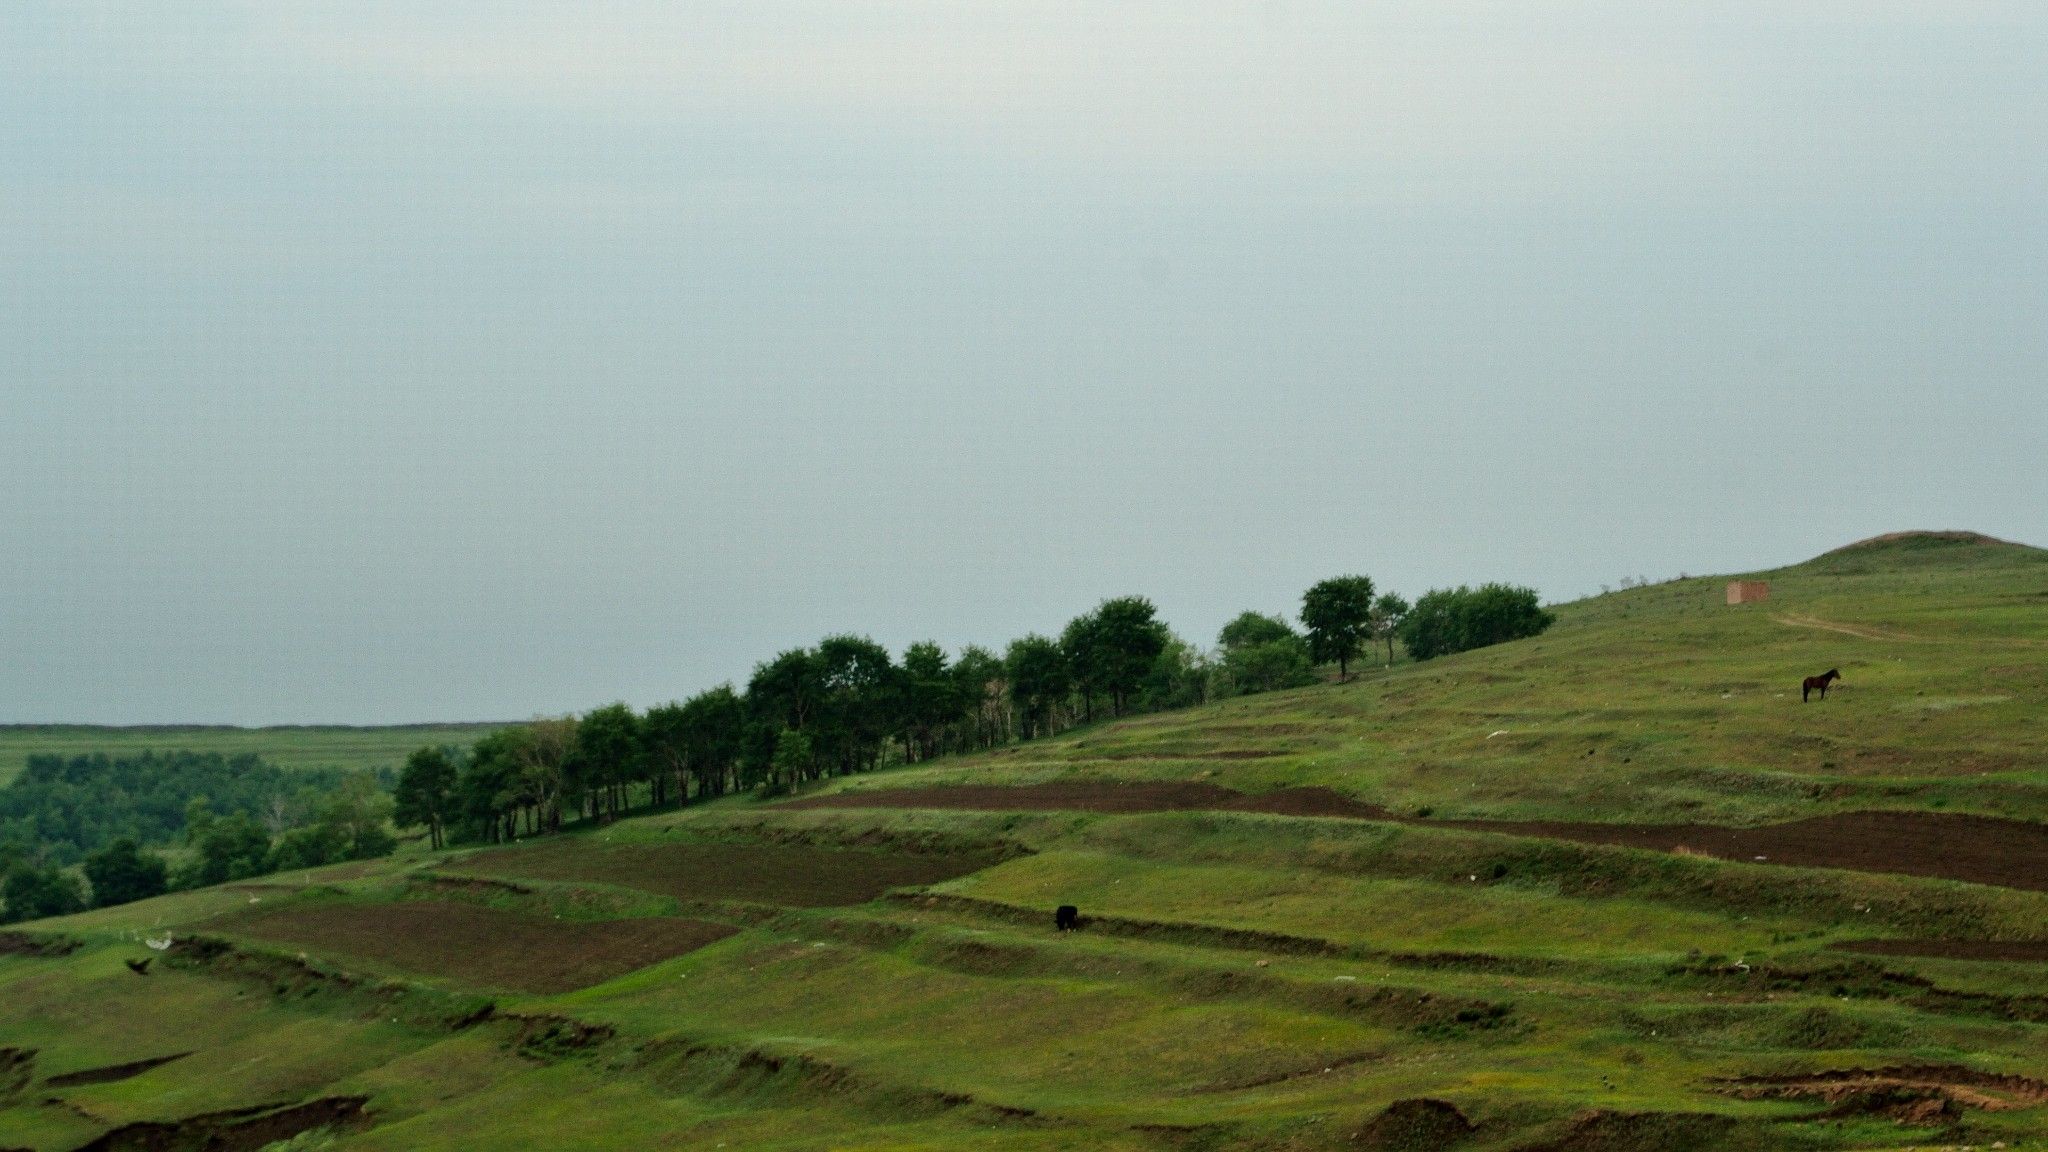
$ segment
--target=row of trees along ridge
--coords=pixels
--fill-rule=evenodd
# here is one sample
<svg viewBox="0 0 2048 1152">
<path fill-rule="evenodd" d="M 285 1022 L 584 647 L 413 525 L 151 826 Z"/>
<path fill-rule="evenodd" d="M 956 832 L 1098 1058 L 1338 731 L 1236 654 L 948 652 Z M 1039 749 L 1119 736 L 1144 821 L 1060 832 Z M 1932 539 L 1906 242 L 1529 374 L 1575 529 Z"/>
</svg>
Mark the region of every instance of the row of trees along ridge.
<svg viewBox="0 0 2048 1152">
<path fill-rule="evenodd" d="M 1335 663 L 1342 679 L 1355 659 L 1382 644 L 1391 665 L 1397 637 L 1419 659 L 1541 632 L 1551 621 L 1532 590 L 1495 585 L 1431 592 L 1412 608 L 1396 594 L 1378 594 L 1367 576 L 1343 576 L 1321 582 L 1304 593 L 1299 632 L 1283 618 L 1246 611 L 1223 628 L 1215 652 L 1204 652 L 1171 633 L 1144 596 L 1115 597 L 1069 622 L 1056 638 L 1034 634 L 1014 640 L 1002 654 L 971 645 L 952 658 L 936 643 L 913 643 L 899 660 L 866 636 L 836 635 L 757 664 L 743 691 L 728 684 L 640 713 L 620 702 L 574 717 L 542 719 L 492 732 L 468 750 L 424 747 L 409 757 L 395 791 L 397 824 L 424 827 L 436 848 L 452 835 L 497 842 L 558 829 L 566 819 L 606 821 L 628 812 L 636 800 L 657 806 L 754 789 L 776 794 L 818 779 L 1041 737 L 1106 716 L 1187 706 L 1216 698 L 1314 684 L 1316 665 Z"/>
</svg>

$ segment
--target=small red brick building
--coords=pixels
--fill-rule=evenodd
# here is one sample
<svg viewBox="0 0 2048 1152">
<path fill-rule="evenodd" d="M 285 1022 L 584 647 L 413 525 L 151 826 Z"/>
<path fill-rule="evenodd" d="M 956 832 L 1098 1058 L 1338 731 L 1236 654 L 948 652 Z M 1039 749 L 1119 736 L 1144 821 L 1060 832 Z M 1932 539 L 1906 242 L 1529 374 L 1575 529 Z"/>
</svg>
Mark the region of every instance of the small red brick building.
<svg viewBox="0 0 2048 1152">
<path fill-rule="evenodd" d="M 1762 581 L 1747 581 L 1739 580 L 1728 583 L 1726 591 L 1726 603 L 1732 605 L 1765 601 L 1769 599 L 1769 583 Z"/>
</svg>

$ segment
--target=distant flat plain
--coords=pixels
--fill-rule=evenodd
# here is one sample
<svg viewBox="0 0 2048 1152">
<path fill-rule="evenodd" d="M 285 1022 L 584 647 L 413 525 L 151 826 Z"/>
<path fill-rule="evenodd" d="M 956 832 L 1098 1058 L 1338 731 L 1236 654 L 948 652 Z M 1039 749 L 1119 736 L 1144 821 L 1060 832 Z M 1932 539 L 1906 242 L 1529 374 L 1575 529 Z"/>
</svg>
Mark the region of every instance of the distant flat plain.
<svg viewBox="0 0 2048 1152">
<path fill-rule="evenodd" d="M 13 779 L 33 755 L 135 754 L 147 751 L 186 750 L 227 754 L 253 753 L 284 769 L 335 767 L 352 769 L 400 766 L 410 752 L 424 745 L 447 744 L 466 746 L 503 723 L 483 722 L 356 727 L 338 726 L 284 726 L 253 728 L 194 725 L 136 726 L 45 725 L 0 725 L 0 786 Z"/>
</svg>

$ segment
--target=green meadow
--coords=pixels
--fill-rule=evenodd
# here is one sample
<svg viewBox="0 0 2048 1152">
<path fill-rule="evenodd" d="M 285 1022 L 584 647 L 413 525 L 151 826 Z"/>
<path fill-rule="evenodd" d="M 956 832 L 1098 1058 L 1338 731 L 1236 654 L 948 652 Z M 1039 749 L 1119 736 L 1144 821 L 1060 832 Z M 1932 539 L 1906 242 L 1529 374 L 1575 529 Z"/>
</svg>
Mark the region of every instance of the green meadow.
<svg viewBox="0 0 2048 1152">
<path fill-rule="evenodd" d="M 1364 669 L 1350 681 L 1095 724 L 1058 737 L 825 784 L 804 799 L 878 789 L 1014 785 L 1015 804 L 805 807 L 738 797 L 503 848 L 458 847 L 184 893 L 25 926 L 0 939 L 0 1148 L 673 1149 L 1633 1149 L 2048 1148 L 2048 858 L 2035 848 L 2048 812 L 2048 552 L 1993 542 L 1915 537 L 1852 548 L 1770 573 L 1771 600 L 1730 608 L 1719 576 L 1640 587 L 1565 606 L 1544 636 L 1432 661 Z M 1383 818 L 1202 810 L 1112 812 L 1035 807 L 1031 789 L 1133 782 L 1213 785 L 1245 794 L 1309 788 L 1384 809 Z M 1678 845 L 1667 850 L 1587 842 L 1568 823 L 1761 827 L 1868 812 L 1893 814 L 1884 842 L 1821 828 L 1797 849 L 1844 862 L 1824 867 Z M 289 764 L 452 738 L 414 729 L 248 749 Z M 536 993 L 515 957 L 540 947 L 588 962 L 591 983 Z M 718 930 L 631 934 L 576 926 L 651 916 Z M 1844 675 L 1825 702 L 1801 703 L 1800 678 L 1835 667 Z M 1962 945 L 1989 940 L 2033 958 L 1971 960 Z M 1926 956 L 1873 955 L 1845 945 L 1911 940 Z M 1961 856 L 1980 862 L 1976 882 L 1943 874 Z M 1061 904 L 1079 906 L 1078 930 L 1054 929 Z"/>
</svg>

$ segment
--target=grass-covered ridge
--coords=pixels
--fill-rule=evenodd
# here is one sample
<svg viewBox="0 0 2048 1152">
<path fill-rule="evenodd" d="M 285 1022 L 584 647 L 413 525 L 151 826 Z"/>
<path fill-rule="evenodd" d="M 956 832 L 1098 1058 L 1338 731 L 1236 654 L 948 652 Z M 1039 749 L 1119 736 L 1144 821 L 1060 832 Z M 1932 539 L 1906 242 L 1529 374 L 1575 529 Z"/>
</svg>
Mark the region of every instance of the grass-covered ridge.
<svg viewBox="0 0 2048 1152">
<path fill-rule="evenodd" d="M 0 1144 L 68 1151 L 132 1123 L 182 1123 L 185 1140 L 251 1123 L 328 1125 L 300 1143 L 333 1148 L 1662 1149 L 2048 1147 L 2048 968 L 2048 890 L 1989 882 L 1583 842 L 1489 821 L 1759 825 L 1870 811 L 2028 821 L 1928 824 L 1927 828 L 2026 829 L 2048 818 L 2048 554 L 1997 542 L 1916 538 L 1871 543 L 1770 573 L 1771 601 L 1728 608 L 1719 578 L 1666 583 L 1563 606 L 1544 636 L 1323 686 L 1099 724 L 1053 739 L 836 782 L 814 792 L 982 785 L 1205 785 L 1203 807 L 1029 810 L 803 806 L 735 798 L 512 847 L 428 852 L 190 892 L 34 925 L 0 945 Z M 1835 666 L 1846 679 L 1825 703 L 1799 704 L 1798 679 Z M 1310 787 L 1262 810 L 1217 798 Z M 1079 904 L 1081 930 L 1054 932 L 1052 908 Z"/>
</svg>

